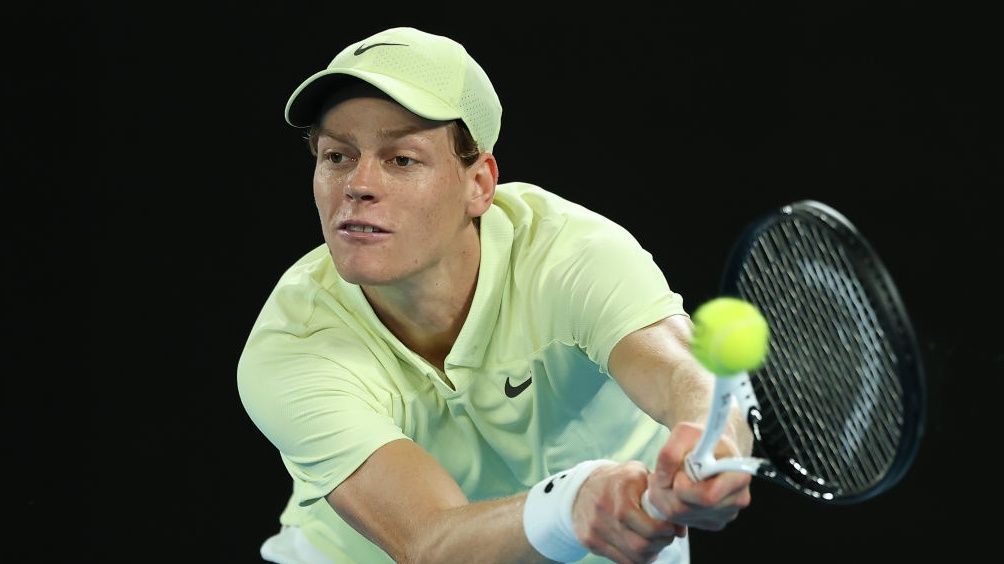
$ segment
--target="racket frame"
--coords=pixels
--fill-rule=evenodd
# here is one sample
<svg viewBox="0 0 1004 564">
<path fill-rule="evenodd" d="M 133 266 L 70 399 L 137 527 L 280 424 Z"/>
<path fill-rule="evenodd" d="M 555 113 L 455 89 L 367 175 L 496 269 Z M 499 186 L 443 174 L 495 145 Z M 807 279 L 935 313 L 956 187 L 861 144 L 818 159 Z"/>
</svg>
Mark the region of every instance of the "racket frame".
<svg viewBox="0 0 1004 564">
<path fill-rule="evenodd" d="M 742 291 L 739 284 L 745 259 L 762 234 L 776 223 L 800 218 L 806 221 L 825 226 L 839 240 L 842 250 L 850 256 L 855 267 L 857 278 L 868 296 L 886 305 L 876 310 L 879 323 L 898 355 L 897 360 L 900 367 L 897 374 L 906 399 L 903 404 L 904 425 L 897 452 L 890 463 L 889 470 L 878 480 L 862 492 L 852 495 L 840 493 L 834 496 L 823 494 L 835 491 L 827 487 L 817 493 L 811 484 L 819 479 L 805 475 L 805 470 L 792 461 L 775 459 L 769 451 L 765 453 L 777 467 L 788 468 L 787 473 L 797 479 L 802 474 L 811 481 L 807 484 L 789 482 L 783 474 L 765 477 L 825 502 L 842 505 L 859 503 L 888 490 L 900 481 L 916 457 L 924 430 L 927 398 L 923 365 L 915 332 L 897 288 L 889 272 L 869 242 L 846 216 L 830 206 L 816 200 L 806 199 L 788 204 L 764 215 L 749 224 L 730 252 L 720 283 L 720 294 L 750 300 Z M 772 472 L 771 468 L 763 466 L 761 472 Z"/>
<path fill-rule="evenodd" d="M 926 393 L 924 373 L 915 334 L 900 296 L 886 268 L 868 242 L 848 219 L 831 207 L 814 200 L 801 200 L 764 215 L 748 226 L 731 251 L 720 284 L 721 294 L 748 300 L 739 287 L 743 260 L 762 233 L 776 222 L 799 216 L 825 225 L 836 233 L 845 251 L 852 255 L 868 296 L 884 301 L 886 308 L 880 311 L 879 321 L 898 354 L 898 376 L 905 393 L 903 430 L 898 449 L 889 469 L 878 481 L 857 495 L 842 496 L 822 480 L 810 474 L 793 460 L 775 460 L 769 451 L 765 452 L 768 458 L 740 457 L 714 458 L 714 449 L 727 423 L 731 408 L 738 406 L 752 432 L 757 446 L 764 447 L 759 435 L 760 408 L 748 373 L 716 377 L 712 403 L 705 428 L 697 446 L 685 459 L 684 470 L 692 481 L 700 481 L 724 471 L 743 472 L 764 478 L 819 501 L 844 505 L 858 503 L 882 493 L 898 483 L 916 457 L 926 418 Z M 646 489 L 640 503 L 649 515 L 657 519 L 667 519 L 650 501 L 650 494 Z M 895 314 L 886 313 L 891 308 Z"/>
</svg>

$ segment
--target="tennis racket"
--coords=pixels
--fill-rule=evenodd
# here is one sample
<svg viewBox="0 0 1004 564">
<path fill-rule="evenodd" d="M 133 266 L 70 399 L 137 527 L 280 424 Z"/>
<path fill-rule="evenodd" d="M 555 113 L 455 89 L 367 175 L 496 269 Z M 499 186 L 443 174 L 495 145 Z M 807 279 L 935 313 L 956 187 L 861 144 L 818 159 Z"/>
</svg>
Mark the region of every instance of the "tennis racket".
<svg viewBox="0 0 1004 564">
<path fill-rule="evenodd" d="M 819 202 L 805 199 L 769 213 L 750 224 L 732 249 L 722 278 L 721 293 L 745 300 L 759 308 L 771 330 L 767 357 L 758 368 L 735 376 L 716 377 L 713 401 L 702 437 L 683 465 L 688 477 L 697 482 L 724 471 L 740 471 L 777 483 L 805 496 L 829 504 L 851 504 L 864 501 L 892 488 L 911 466 L 923 432 L 926 400 L 922 364 L 911 323 L 892 279 L 874 250 L 850 221 L 834 209 Z M 754 435 L 754 456 L 716 459 L 713 453 L 731 408 L 737 403 Z M 650 503 L 647 490 L 642 499 L 646 511 L 655 518 L 666 518 Z"/>
</svg>

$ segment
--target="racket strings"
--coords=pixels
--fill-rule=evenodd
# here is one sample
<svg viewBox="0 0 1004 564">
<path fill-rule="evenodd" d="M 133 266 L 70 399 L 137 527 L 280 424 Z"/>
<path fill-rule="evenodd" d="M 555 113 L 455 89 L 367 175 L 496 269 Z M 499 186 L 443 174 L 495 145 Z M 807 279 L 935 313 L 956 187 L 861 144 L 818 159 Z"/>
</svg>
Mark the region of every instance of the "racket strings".
<svg viewBox="0 0 1004 564">
<path fill-rule="evenodd" d="M 844 349 L 858 354 L 853 364 L 856 378 L 836 366 L 831 366 L 830 374 L 844 374 L 844 384 L 866 397 L 866 411 L 859 402 L 851 412 L 845 430 L 844 444 L 853 446 L 857 444 L 858 433 L 867 434 L 870 428 L 882 426 L 872 436 L 878 448 L 862 450 L 862 465 L 872 462 L 870 476 L 877 476 L 885 471 L 889 461 L 895 456 L 900 427 L 902 423 L 901 392 L 895 373 L 896 354 L 889 344 L 874 309 L 864 305 L 869 303 L 865 291 L 856 278 L 841 275 L 835 277 L 841 284 L 846 303 L 855 310 L 847 321 L 865 320 L 865 328 L 852 334 L 857 339 Z M 854 265 L 842 246 L 834 245 L 832 238 L 822 236 L 821 240 L 829 254 L 840 259 L 839 267 L 835 272 L 853 272 Z M 881 415 L 899 412 L 899 422 L 892 421 Z M 885 395 L 882 384 L 890 385 L 894 393 Z M 830 313 L 835 316 L 839 313 L 830 307 Z M 866 373 L 865 367 L 871 368 L 875 373 Z M 893 375 L 883 380 L 881 375 Z M 849 430 L 855 431 L 854 436 L 850 436 Z M 831 365 L 835 364 L 835 358 L 831 358 Z"/>
<path fill-rule="evenodd" d="M 757 305 L 768 319 L 772 332 L 770 351 L 764 366 L 750 374 L 765 419 L 760 430 L 766 447 L 776 459 L 792 459 L 808 471 L 848 494 L 863 491 L 886 472 L 896 454 L 903 422 L 902 393 L 896 373 L 897 359 L 855 270 L 855 263 L 831 231 L 793 218 L 777 222 L 761 233 L 751 247 L 741 270 L 738 289 L 744 298 Z"/>
<path fill-rule="evenodd" d="M 787 425 L 784 429 L 789 444 L 797 445 L 791 455 L 805 464 L 807 458 L 799 453 L 818 451 L 820 447 L 830 448 L 830 453 L 814 452 L 816 458 L 825 464 L 817 473 L 833 476 L 839 468 L 830 462 L 842 456 L 830 443 L 822 440 L 816 430 L 825 428 L 827 422 L 836 417 L 828 400 L 826 392 L 807 374 L 803 374 L 803 367 L 785 349 L 780 354 L 779 364 L 793 375 L 793 380 L 775 380 L 777 394 L 768 394 L 777 397 L 776 405 L 786 407 L 786 412 L 780 421 L 802 421 L 802 425 L 798 429 Z M 784 332 L 783 340 L 788 341 L 800 334 L 818 333 L 820 328 L 809 323 L 818 317 L 806 316 L 797 316 Z M 800 299 L 801 293 L 794 293 L 788 298 L 798 311 L 811 310 L 817 306 Z M 782 260 L 779 264 L 789 277 L 794 277 L 798 270 L 796 264 L 791 264 L 790 257 L 781 254 Z M 809 353 L 818 358 L 826 358 L 826 351 L 817 348 Z M 792 288 L 799 281 L 792 279 L 787 282 Z M 800 387 L 791 386 L 790 382 L 800 382 Z M 843 460 L 844 465 L 848 464 L 850 460 Z M 814 340 L 814 348 L 819 342 Z M 790 233 L 785 236 L 791 238 Z"/>
<path fill-rule="evenodd" d="M 895 455 L 895 444 L 890 440 L 893 430 L 887 429 L 872 436 L 876 441 L 876 448 L 859 448 L 873 424 L 883 424 L 881 418 L 873 422 L 877 406 L 881 401 L 880 379 L 864 372 L 863 367 L 870 367 L 882 373 L 893 371 L 892 366 L 884 365 L 883 359 L 887 356 L 879 348 L 881 341 L 881 328 L 872 310 L 860 306 L 867 299 L 861 287 L 845 277 L 830 275 L 831 281 L 851 310 L 843 312 L 833 306 L 833 302 L 824 302 L 829 307 L 821 312 L 830 322 L 831 327 L 841 340 L 842 350 L 847 352 L 854 368 L 853 374 L 835 363 L 840 354 L 826 357 L 827 373 L 842 376 L 842 386 L 847 390 L 855 390 L 862 399 L 855 404 L 847 404 L 847 395 L 837 395 L 843 401 L 842 413 L 846 414 L 841 440 L 846 451 L 862 454 L 859 462 L 865 470 L 864 476 L 877 476 L 885 470 L 882 460 Z M 860 330 L 849 333 L 840 329 L 850 323 L 863 323 L 864 327 Z M 842 251 L 832 256 L 842 258 L 840 267 L 850 270 L 852 266 Z"/>
<path fill-rule="evenodd" d="M 815 300 L 805 305 L 809 314 L 801 319 L 821 320 L 812 333 L 803 332 L 814 337 L 811 342 L 816 345 L 813 357 L 824 366 L 821 372 L 841 378 L 844 389 L 855 389 L 855 380 L 866 384 L 857 390 L 864 396 L 864 405 L 875 406 L 878 395 L 874 379 L 860 373 L 860 366 L 875 366 L 867 359 L 882 358 L 872 354 L 877 334 L 872 328 L 881 329 L 872 312 L 860 306 L 866 299 L 862 287 L 839 273 L 850 272 L 853 267 L 840 246 L 833 245 L 829 239 L 803 238 L 805 231 L 788 232 L 801 256 L 808 256 L 812 253 L 801 244 L 805 241 L 819 242 L 820 246 L 818 250 L 835 261 L 838 268 L 826 268 L 818 261 L 802 261 L 803 279 L 820 281 L 836 295 L 841 297 L 840 304 L 849 306 L 845 309 L 836 307 L 837 299 Z M 828 421 L 834 421 L 845 413 L 841 454 L 847 466 L 851 466 L 850 453 L 859 452 L 859 446 L 871 423 L 862 415 L 865 410 L 855 408 L 847 402 L 847 394 L 834 393 L 834 388 L 816 385 L 817 396 L 810 405 L 837 406 L 836 410 L 827 410 L 832 414 Z M 866 448 L 859 462 L 866 470 L 865 475 L 877 476 L 884 469 L 872 463 L 875 458 L 867 455 L 872 451 Z M 851 374 L 837 361 L 847 355 L 853 357 L 849 366 L 855 366 L 856 375 Z M 839 342 L 832 345 L 820 335 L 834 335 Z M 828 440 L 827 445 L 835 449 L 838 443 Z M 815 384 L 825 384 L 825 381 L 809 379 Z M 789 224 L 784 227 L 793 230 L 798 224 Z M 856 327 L 857 331 L 848 331 L 847 327 Z M 860 324 L 863 318 L 866 323 L 863 329 Z M 879 439 L 886 435 L 876 434 Z"/>
<path fill-rule="evenodd" d="M 820 397 L 827 399 L 817 383 L 804 373 L 799 358 L 793 357 L 786 348 L 782 347 L 770 354 L 773 364 L 790 378 L 772 380 L 773 385 L 754 390 L 758 396 L 764 398 L 769 422 L 773 423 L 772 431 L 764 434 L 769 437 L 775 437 L 774 446 L 775 451 L 783 449 L 783 456 L 797 460 L 803 465 L 812 460 L 817 460 L 821 463 L 809 467 L 816 475 L 831 476 L 839 473 L 839 468 L 830 462 L 843 455 L 830 442 L 823 440 L 816 430 L 826 428 L 826 423 L 835 417 L 828 401 L 819 401 Z M 777 234 L 773 234 L 770 238 L 764 241 L 762 249 L 770 261 L 758 262 L 757 266 L 761 271 L 769 268 L 778 276 L 789 279 L 784 282 L 788 288 L 795 288 L 797 281 L 793 277 L 797 269 L 790 261 L 791 257 L 780 251 L 784 249 L 783 240 L 779 243 Z M 808 327 L 806 321 L 813 319 L 805 316 L 794 316 L 791 322 L 774 330 L 773 341 L 790 342 L 796 335 L 818 332 L 818 327 Z M 787 302 L 797 312 L 811 306 L 800 299 L 801 293 L 795 292 L 786 297 Z M 758 292 L 755 301 L 765 303 L 769 296 L 766 292 Z M 811 350 L 809 354 L 822 359 L 822 350 Z M 800 426 L 782 425 L 787 421 L 800 421 Z M 850 460 L 844 455 L 843 465 L 850 465 Z M 830 449 L 827 453 L 817 452 L 820 447 Z M 772 413 L 771 409 L 780 409 L 784 413 Z M 776 440 L 779 434 L 783 435 L 783 440 Z M 804 454 L 812 452 L 813 456 L 809 457 Z M 800 386 L 790 385 L 796 381 Z M 754 290 L 765 290 L 761 286 Z"/>
</svg>

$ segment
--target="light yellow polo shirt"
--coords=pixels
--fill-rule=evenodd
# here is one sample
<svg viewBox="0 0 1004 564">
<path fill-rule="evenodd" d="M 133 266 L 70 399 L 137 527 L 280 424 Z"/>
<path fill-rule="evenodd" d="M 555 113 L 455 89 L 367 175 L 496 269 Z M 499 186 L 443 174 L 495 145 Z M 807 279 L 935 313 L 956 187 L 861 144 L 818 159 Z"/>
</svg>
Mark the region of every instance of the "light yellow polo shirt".
<svg viewBox="0 0 1004 564">
<path fill-rule="evenodd" d="M 300 526 L 313 543 L 337 562 L 389 562 L 387 555 L 343 521 L 324 498 L 383 444 L 406 437 L 427 450 L 454 478 L 472 502 L 524 492 L 544 477 L 587 459 L 641 460 L 650 466 L 669 432 L 636 407 L 607 373 L 608 355 L 622 336 L 669 316 L 684 313 L 681 296 L 673 292 L 651 256 L 626 230 L 600 215 L 529 183 L 499 184 L 494 202 L 481 221 L 481 264 L 471 310 L 444 365 L 449 385 L 436 368 L 404 346 L 377 318 L 359 286 L 341 280 L 324 244 L 309 252 L 281 277 L 255 322 L 238 365 L 238 384 L 241 400 L 254 423 L 277 449 L 293 481 L 293 491 L 280 523 Z"/>
</svg>

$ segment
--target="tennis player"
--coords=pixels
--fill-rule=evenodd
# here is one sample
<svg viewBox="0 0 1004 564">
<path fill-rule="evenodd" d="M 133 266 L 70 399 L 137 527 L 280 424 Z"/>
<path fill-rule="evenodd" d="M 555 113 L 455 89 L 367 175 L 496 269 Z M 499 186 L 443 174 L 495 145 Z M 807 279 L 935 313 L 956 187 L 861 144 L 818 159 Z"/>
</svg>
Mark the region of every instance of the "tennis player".
<svg viewBox="0 0 1004 564">
<path fill-rule="evenodd" d="M 484 69 L 455 40 L 410 28 L 393 28 L 349 44 L 323 70 L 306 79 L 290 96 L 285 115 L 290 125 L 306 129 L 315 162 L 313 189 L 325 244 L 307 252 L 281 276 L 252 328 L 238 365 L 238 391 L 249 416 L 276 449 L 292 480 L 292 493 L 275 534 L 260 547 L 263 559 L 274 562 L 544 562 L 549 561 L 688 562 L 687 527 L 720 530 L 750 502 L 749 475 L 729 472 L 695 484 L 680 471 L 683 456 L 694 447 L 707 412 L 713 379 L 687 351 L 691 323 L 679 294 L 673 292 L 652 257 L 627 230 L 598 214 L 530 183 L 499 183 L 499 166 L 492 152 L 501 128 L 501 103 Z M 737 418 L 718 446 L 719 456 L 749 454 L 751 437 Z M 666 520 L 653 519 L 639 504 L 646 487 Z M 568 155 L 559 166 L 591 166 L 583 155 Z M 629 155 L 640 150 L 625 139 L 614 154 Z M 618 117 L 597 108 L 597 135 L 604 120 Z M 646 163 L 647 158 L 625 159 L 618 166 Z"/>
</svg>

